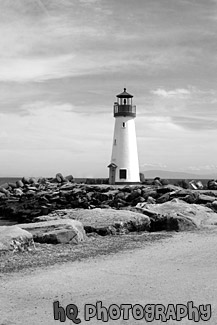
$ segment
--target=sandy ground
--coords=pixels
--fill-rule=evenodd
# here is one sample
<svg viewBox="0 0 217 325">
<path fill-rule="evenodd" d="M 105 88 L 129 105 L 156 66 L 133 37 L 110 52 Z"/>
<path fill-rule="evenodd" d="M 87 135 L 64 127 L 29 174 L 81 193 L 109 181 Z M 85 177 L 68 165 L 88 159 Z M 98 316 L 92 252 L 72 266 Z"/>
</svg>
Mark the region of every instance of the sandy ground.
<svg viewBox="0 0 217 325">
<path fill-rule="evenodd" d="M 96 258 L 36 270 L 32 272 L 27 271 L 1 276 L 0 315 L 0 325 L 18 324 L 29 325 L 43 324 L 47 325 L 58 324 L 64 324 L 53 318 L 53 302 L 57 299 L 64 308 L 69 304 L 77 304 L 79 312 L 78 316 L 81 320 L 81 324 L 103 324 L 103 321 L 93 318 L 88 322 L 84 320 L 84 304 L 94 304 L 98 301 L 102 301 L 103 306 L 108 308 L 110 304 L 133 304 L 140 304 L 144 306 L 148 304 L 185 304 L 189 301 L 193 301 L 195 306 L 212 304 L 212 316 L 208 322 L 200 321 L 198 324 L 217 324 L 217 229 L 199 232 L 183 233 L 175 233 L 173 237 L 152 243 L 148 243 L 144 248 Z M 128 321 L 121 318 L 117 320 L 110 320 L 105 324 L 146 324 L 145 320 L 135 320 L 131 317 Z M 193 321 L 184 318 L 181 322 L 169 320 L 166 324 L 197 324 Z M 66 319 L 65 324 L 74 324 L 72 320 Z M 149 324 L 165 324 L 155 320 Z"/>
</svg>

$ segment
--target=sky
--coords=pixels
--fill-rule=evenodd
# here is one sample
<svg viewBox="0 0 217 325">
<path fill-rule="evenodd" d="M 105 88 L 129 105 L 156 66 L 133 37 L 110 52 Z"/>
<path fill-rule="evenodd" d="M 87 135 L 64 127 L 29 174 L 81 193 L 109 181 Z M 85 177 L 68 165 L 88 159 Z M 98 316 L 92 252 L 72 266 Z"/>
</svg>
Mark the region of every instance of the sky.
<svg viewBox="0 0 217 325">
<path fill-rule="evenodd" d="M 217 54 L 217 0 L 15 0 L 0 0 L 0 176 L 53 176 L 60 171 L 64 175 L 71 174 L 75 177 L 108 177 L 108 166 L 110 162 L 114 124 L 113 105 L 117 95 L 126 87 L 128 92 L 134 96 L 133 101 L 137 108 L 136 126 L 140 171 L 153 169 L 190 172 L 195 174 L 212 173 L 217 174 Z"/>
</svg>

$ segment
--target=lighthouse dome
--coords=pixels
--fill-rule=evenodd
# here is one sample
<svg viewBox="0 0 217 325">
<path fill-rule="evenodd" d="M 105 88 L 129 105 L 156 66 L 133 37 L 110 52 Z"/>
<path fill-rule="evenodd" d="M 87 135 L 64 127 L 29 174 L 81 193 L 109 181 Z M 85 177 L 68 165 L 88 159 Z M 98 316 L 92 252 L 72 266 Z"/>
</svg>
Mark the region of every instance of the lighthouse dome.
<svg viewBox="0 0 217 325">
<path fill-rule="evenodd" d="M 117 101 L 114 104 L 114 117 L 122 116 L 123 117 L 129 116 L 130 117 L 135 117 L 136 115 L 136 106 L 132 104 L 132 101 L 133 95 L 132 95 L 127 92 L 126 93 L 126 88 L 124 88 L 124 91 L 118 95 L 115 97 L 117 97 Z"/>
<path fill-rule="evenodd" d="M 126 88 L 124 88 L 124 91 L 116 96 L 118 98 L 133 98 L 133 95 L 132 95 L 127 92 L 126 93 Z"/>
</svg>

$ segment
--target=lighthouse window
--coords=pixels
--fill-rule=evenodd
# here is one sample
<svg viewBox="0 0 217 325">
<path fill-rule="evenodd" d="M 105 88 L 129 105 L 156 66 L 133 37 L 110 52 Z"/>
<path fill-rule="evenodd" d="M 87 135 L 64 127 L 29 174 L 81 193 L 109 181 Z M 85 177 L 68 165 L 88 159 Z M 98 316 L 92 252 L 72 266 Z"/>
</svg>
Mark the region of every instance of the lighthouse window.
<svg viewBox="0 0 217 325">
<path fill-rule="evenodd" d="M 123 122 L 122 127 L 125 128 L 126 128 L 126 124 L 127 123 Z"/>
<path fill-rule="evenodd" d="M 114 144 L 115 146 L 117 142 L 115 138 L 114 140 Z"/>
<path fill-rule="evenodd" d="M 120 171 L 120 179 L 126 179 L 127 177 L 127 170 L 125 169 L 120 169 L 119 173 Z"/>
</svg>

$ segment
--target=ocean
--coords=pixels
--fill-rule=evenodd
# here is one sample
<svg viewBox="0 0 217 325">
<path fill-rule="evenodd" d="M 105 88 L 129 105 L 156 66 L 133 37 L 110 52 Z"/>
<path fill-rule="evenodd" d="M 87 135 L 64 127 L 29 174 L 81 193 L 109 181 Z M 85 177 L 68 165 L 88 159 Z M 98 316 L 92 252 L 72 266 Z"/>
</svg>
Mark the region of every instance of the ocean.
<svg viewBox="0 0 217 325">
<path fill-rule="evenodd" d="M 5 183 L 14 183 L 18 180 L 22 179 L 22 177 L 0 177 L 0 185 L 4 184 Z"/>
</svg>

